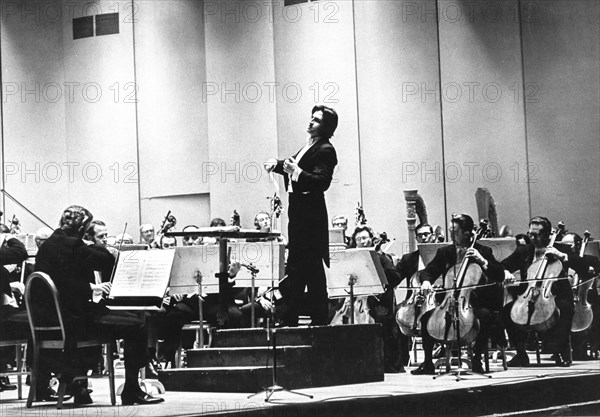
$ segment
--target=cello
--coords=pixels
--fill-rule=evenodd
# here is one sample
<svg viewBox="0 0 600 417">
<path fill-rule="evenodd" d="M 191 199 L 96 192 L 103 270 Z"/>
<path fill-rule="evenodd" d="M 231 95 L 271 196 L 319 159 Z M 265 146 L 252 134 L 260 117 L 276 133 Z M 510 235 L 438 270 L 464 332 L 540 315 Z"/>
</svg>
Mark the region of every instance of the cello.
<svg viewBox="0 0 600 417">
<path fill-rule="evenodd" d="M 576 275 L 575 281 L 573 287 L 575 291 L 574 298 L 575 307 L 571 330 L 573 332 L 579 332 L 587 330 L 593 322 L 593 313 L 591 305 L 587 301 L 587 295 L 594 282 L 594 278 L 589 279 L 581 283 L 579 281 L 583 278 Z M 583 258 L 587 242 L 590 241 L 590 232 L 586 230 L 584 233 L 584 239 L 583 239 L 579 256 Z"/>
<path fill-rule="evenodd" d="M 433 311 L 427 323 L 427 331 L 431 337 L 439 341 L 448 342 L 457 342 L 461 345 L 469 344 L 475 340 L 479 330 L 479 320 L 475 317 L 475 313 L 470 304 L 470 295 L 473 290 L 480 282 L 483 272 L 480 266 L 465 256 L 461 261 L 456 273 L 456 267 L 449 268 L 444 278 L 445 288 L 449 288 L 442 302 Z M 476 233 L 468 249 L 472 249 L 479 238 L 484 234 L 487 225 L 482 223 Z"/>
<path fill-rule="evenodd" d="M 531 328 L 536 331 L 541 332 L 545 331 L 553 327 L 557 321 L 559 316 L 559 311 L 556 305 L 555 297 L 551 292 L 551 288 L 555 278 L 561 275 L 563 267 L 562 263 L 556 259 L 551 260 L 545 255 L 535 259 L 529 267 L 527 273 L 528 286 L 524 293 L 520 295 L 514 303 L 510 313 L 511 318 L 514 323 L 522 327 Z M 557 230 L 553 230 L 549 246 L 554 246 L 558 234 Z"/>
<path fill-rule="evenodd" d="M 410 278 L 410 286 L 413 290 L 412 294 L 405 300 L 399 303 L 397 307 L 396 317 L 396 321 L 402 333 L 407 336 L 416 336 L 420 335 L 421 329 L 421 319 L 424 314 L 436 307 L 435 292 L 431 290 L 423 290 L 420 286 L 418 277 L 419 270 Z"/>
</svg>

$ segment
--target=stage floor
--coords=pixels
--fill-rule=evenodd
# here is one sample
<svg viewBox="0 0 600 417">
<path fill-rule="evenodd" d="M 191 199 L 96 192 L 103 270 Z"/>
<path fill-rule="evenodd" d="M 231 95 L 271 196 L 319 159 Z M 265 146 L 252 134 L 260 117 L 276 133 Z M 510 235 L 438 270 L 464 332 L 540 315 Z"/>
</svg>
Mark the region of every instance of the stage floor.
<svg viewBox="0 0 600 417">
<path fill-rule="evenodd" d="M 555 367 L 547 355 L 542 355 L 542 363 L 528 368 L 514 368 L 504 371 L 499 363 L 490 363 L 492 378 L 471 375 L 458 382 L 449 375 L 435 380 L 430 376 L 414 376 L 409 373 L 399 374 L 386 374 L 383 382 L 363 384 L 304 389 L 298 392 L 313 395 L 312 399 L 284 392 L 275 392 L 270 403 L 266 403 L 264 393 L 249 399 L 247 394 L 232 393 L 168 392 L 162 395 L 165 399 L 165 403 L 149 406 L 111 407 L 109 398 L 107 378 L 91 379 L 95 404 L 76 408 L 71 400 L 65 404 L 63 410 L 56 410 L 53 403 L 35 403 L 32 409 L 25 409 L 25 400 L 17 400 L 17 391 L 0 391 L 0 416 L 197 416 L 220 415 L 262 416 L 386 416 L 513 415 L 600 415 L 600 360 L 577 362 L 568 368 Z M 121 369 L 117 378 L 117 385 L 123 381 Z M 29 388 L 24 385 L 24 398 Z M 11 383 L 17 379 L 12 376 Z"/>
</svg>

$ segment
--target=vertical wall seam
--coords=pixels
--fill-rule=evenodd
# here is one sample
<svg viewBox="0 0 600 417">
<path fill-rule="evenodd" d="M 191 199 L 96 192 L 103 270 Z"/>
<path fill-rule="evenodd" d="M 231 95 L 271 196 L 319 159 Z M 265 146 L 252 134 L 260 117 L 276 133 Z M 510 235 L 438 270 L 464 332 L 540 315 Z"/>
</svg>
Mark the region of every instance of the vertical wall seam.
<svg viewBox="0 0 600 417">
<path fill-rule="evenodd" d="M 441 49 L 440 40 L 439 7 L 438 0 L 435 0 L 436 19 L 437 39 L 438 70 L 438 74 L 439 82 L 438 82 L 440 110 L 440 125 L 442 160 L 442 176 L 444 208 L 444 215 L 445 233 L 448 233 L 448 202 L 445 169 L 445 145 L 444 124 L 443 101 L 442 90 Z"/>
<path fill-rule="evenodd" d="M 135 0 L 131 0 L 132 14 L 132 33 L 133 65 L 134 87 L 134 96 L 135 130 L 136 152 L 136 159 L 138 179 L 137 183 L 138 195 L 138 224 L 142 225 L 142 211 L 141 202 L 142 198 L 141 191 L 141 176 L 140 157 L 139 134 L 138 97 L 137 68 L 135 25 L 136 20 L 135 11 Z"/>
<path fill-rule="evenodd" d="M 522 9 L 521 0 L 517 0 L 519 27 L 520 50 L 521 56 L 521 79 L 522 83 L 521 87 L 522 91 L 523 103 L 524 131 L 525 151 L 526 169 L 527 177 L 526 184 L 527 184 L 528 208 L 529 218 L 532 218 L 531 190 L 530 179 L 530 165 L 529 152 L 528 133 L 527 110 L 527 103 L 525 93 L 526 93 L 525 80 L 525 67 L 524 50 Z"/>
<path fill-rule="evenodd" d="M 361 206 L 364 206 L 363 199 L 363 183 L 362 160 L 361 144 L 360 115 L 359 96 L 358 73 L 357 45 L 356 40 L 356 25 L 355 0 L 353 0 L 352 3 L 353 39 L 354 53 L 355 83 L 356 105 L 357 127 L 358 155 L 359 184 L 359 188 L 360 202 Z"/>
</svg>

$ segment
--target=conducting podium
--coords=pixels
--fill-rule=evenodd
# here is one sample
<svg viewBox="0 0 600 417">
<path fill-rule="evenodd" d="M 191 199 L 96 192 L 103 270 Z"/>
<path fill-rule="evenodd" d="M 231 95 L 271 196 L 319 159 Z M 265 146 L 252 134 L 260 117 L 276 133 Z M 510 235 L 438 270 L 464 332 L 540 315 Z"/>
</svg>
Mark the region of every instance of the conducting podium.
<svg viewBox="0 0 600 417">
<path fill-rule="evenodd" d="M 242 261 L 252 257 L 248 255 L 254 248 L 259 254 L 257 257 L 257 262 L 273 261 L 278 247 L 277 239 L 281 234 L 278 232 L 263 232 L 255 230 L 251 230 L 241 229 L 235 225 L 231 227 L 214 227 L 200 228 L 196 230 L 188 232 L 167 232 L 164 236 L 174 237 L 197 236 L 217 238 L 218 271 L 214 275 L 218 281 L 219 305 L 219 312 L 217 318 L 218 325 L 222 327 L 227 319 L 227 300 L 225 295 L 227 290 L 229 276 L 228 269 L 231 260 L 238 260 Z M 232 253 L 236 259 L 230 259 L 233 249 L 232 240 L 246 240 L 245 245 L 238 245 L 236 251 Z M 278 280 L 282 274 L 280 270 L 275 277 L 275 272 L 272 271 L 271 282 Z M 272 250 L 265 253 L 257 248 L 268 246 Z M 202 275 L 207 279 L 211 279 L 210 269 L 207 273 Z M 181 293 L 175 288 L 178 286 L 173 286 L 174 292 Z M 202 248 L 208 248 L 211 246 L 199 246 Z M 283 262 L 280 262 L 280 268 L 283 268 Z"/>
</svg>

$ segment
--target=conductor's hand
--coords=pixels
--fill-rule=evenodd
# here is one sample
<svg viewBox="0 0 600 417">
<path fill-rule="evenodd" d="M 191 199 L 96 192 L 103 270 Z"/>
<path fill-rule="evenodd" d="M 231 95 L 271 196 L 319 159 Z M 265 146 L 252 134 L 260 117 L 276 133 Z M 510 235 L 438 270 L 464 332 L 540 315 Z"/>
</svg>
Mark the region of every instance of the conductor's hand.
<svg viewBox="0 0 600 417">
<path fill-rule="evenodd" d="M 271 158 L 266 161 L 265 161 L 263 165 L 265 170 L 269 173 L 275 168 L 277 164 L 277 160 L 273 158 Z"/>
<path fill-rule="evenodd" d="M 285 171 L 288 175 L 292 175 L 298 168 L 298 164 L 296 160 L 292 157 L 289 158 L 285 160 L 284 159 L 283 165 L 284 173 Z"/>
<path fill-rule="evenodd" d="M 111 283 L 109 282 L 102 282 L 104 283 L 96 284 L 91 284 L 90 282 L 90 286 L 93 292 L 97 294 L 101 294 L 103 293 L 108 294 L 110 291 L 111 287 Z"/>
</svg>

